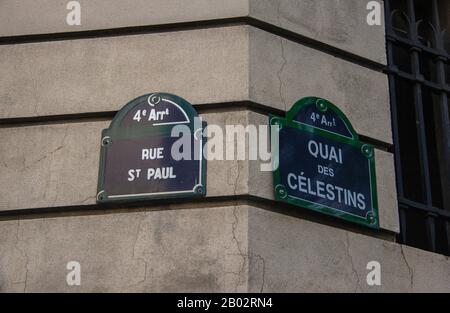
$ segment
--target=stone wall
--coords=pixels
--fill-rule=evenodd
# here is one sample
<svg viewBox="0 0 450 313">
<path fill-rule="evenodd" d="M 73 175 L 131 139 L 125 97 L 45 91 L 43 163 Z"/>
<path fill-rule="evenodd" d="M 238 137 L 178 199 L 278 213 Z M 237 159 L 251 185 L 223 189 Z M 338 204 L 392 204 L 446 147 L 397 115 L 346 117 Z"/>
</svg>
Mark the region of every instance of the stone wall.
<svg viewBox="0 0 450 313">
<path fill-rule="evenodd" d="M 24 1 L 4 0 L 0 5 L 0 291 L 39 292 L 64 291 L 185 291 L 240 292 L 325 291 L 348 292 L 450 291 L 449 258 L 394 243 L 399 227 L 393 156 L 388 149 L 392 144 L 388 83 L 382 69 L 386 62 L 384 27 L 371 27 L 366 24 L 365 1 L 217 0 L 176 0 L 128 1 L 108 0 L 82 1 L 82 26 L 66 25 L 66 0 Z M 137 96 L 156 91 L 174 93 L 190 101 L 209 124 L 267 124 L 269 113 L 284 114 L 296 100 L 306 96 L 320 96 L 336 104 L 348 117 L 359 134 L 376 147 L 378 197 L 381 230 L 373 231 L 301 209 L 283 205 L 274 201 L 271 172 L 260 172 L 257 161 L 207 161 L 207 196 L 200 200 L 146 202 L 139 206 L 102 206 L 95 203 L 101 130 L 107 127 L 117 110 Z M 380 261 L 382 268 L 382 286 L 369 287 L 366 283 L 367 263 L 372 260 Z M 81 262 L 81 286 L 67 286 L 66 281 L 66 263 L 73 260 Z"/>
</svg>

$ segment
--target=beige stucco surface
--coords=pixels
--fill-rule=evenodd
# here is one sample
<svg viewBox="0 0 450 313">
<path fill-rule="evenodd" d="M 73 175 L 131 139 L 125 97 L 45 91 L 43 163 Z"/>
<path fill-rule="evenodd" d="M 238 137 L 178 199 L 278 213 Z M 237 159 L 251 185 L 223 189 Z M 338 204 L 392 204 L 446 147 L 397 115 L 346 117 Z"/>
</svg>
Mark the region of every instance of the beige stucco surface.
<svg viewBox="0 0 450 313">
<path fill-rule="evenodd" d="M 167 291 L 190 292 L 327 292 L 411 292 L 430 291 L 445 292 L 450 290 L 450 262 L 448 258 L 386 241 L 244 205 L 193 207 L 180 204 L 130 211 L 89 214 L 41 215 L 9 220 L 1 219 L 0 224 L 0 291 L 33 292 L 88 292 L 92 291 L 155 292 Z M 381 286 L 370 286 L 366 283 L 367 265 L 371 261 L 379 261 L 381 268 Z M 70 286 L 66 283 L 67 265 L 72 260 L 81 264 L 81 286 Z"/>
<path fill-rule="evenodd" d="M 68 1 L 60 0 L 20 0 L 3 0 L 0 4 L 0 36 L 14 36 L 98 30 L 138 26 L 164 25 L 168 24 L 243 17 L 250 17 L 327 44 L 365 58 L 381 63 L 386 64 L 386 53 L 384 47 L 384 23 L 379 26 L 371 26 L 367 24 L 366 19 L 368 13 L 366 1 L 354 0 L 339 1 L 335 0 L 190 0 L 188 4 L 183 0 L 134 0 L 130 1 L 112 0 L 99 0 L 79 1 L 81 8 L 81 25 L 69 26 L 66 22 L 66 17 L 69 12 L 66 8 Z"/>
<path fill-rule="evenodd" d="M 202 292 L 247 291 L 246 269 L 238 249 L 246 249 L 246 240 L 245 211 L 226 208 L 196 209 L 183 209 L 175 205 L 156 208 L 159 211 L 127 212 L 109 214 L 56 217 L 44 216 L 38 218 L 0 221 L 0 292 L 7 292 L 144 292 Z M 66 264 L 71 261 L 78 261 L 81 266 L 81 286 L 70 287 L 66 282 Z"/>
<path fill-rule="evenodd" d="M 0 173 L 0 211 L 36 208 L 93 205 L 96 200 L 101 130 L 108 127 L 109 121 L 90 121 L 86 122 L 41 125 L 31 126 L 0 128 Z M 267 163 L 271 160 L 250 161 L 248 153 L 250 145 L 248 136 L 234 138 L 226 136 L 227 130 L 226 125 L 240 125 L 244 127 L 248 125 L 267 125 L 268 117 L 251 111 L 240 110 L 202 114 L 202 118 L 210 125 L 217 125 L 222 130 L 223 160 L 217 159 L 207 161 L 207 197 L 250 195 L 273 200 L 272 172 L 261 171 L 261 163 Z M 376 153 L 377 169 L 377 183 L 381 226 L 388 231 L 399 232 L 396 201 L 395 180 L 392 155 L 377 149 Z M 237 153 L 239 146 L 247 152 L 244 160 L 238 160 L 238 154 L 231 160 L 226 159 L 227 149 L 233 149 Z"/>
<path fill-rule="evenodd" d="M 151 92 L 168 92 L 176 94 L 193 103 L 210 103 L 243 100 L 247 98 L 248 90 L 247 78 L 248 74 L 248 33 L 246 27 L 225 27 L 227 28 L 184 31 L 154 34 L 22 44 L 0 46 L 0 72 L 5 74 L 0 76 L 0 116 L 4 118 L 96 112 L 117 110 L 136 97 Z"/>
<path fill-rule="evenodd" d="M 357 132 L 384 142 L 392 143 L 388 82 L 386 75 L 351 63 L 254 28 L 249 28 L 250 52 L 250 99 L 255 102 L 275 107 L 282 110 L 288 111 L 296 101 L 303 97 L 310 96 L 315 96 L 327 99 L 338 106 L 350 120 Z"/>
<path fill-rule="evenodd" d="M 338 0 L 250 0 L 250 16 L 307 37 L 343 50 L 359 56 L 367 58 L 379 63 L 386 64 L 384 17 L 384 2 L 380 1 L 382 25 L 371 26 L 366 21 L 369 11 L 367 5 L 369 1 L 353 0 L 342 1 Z"/>
<path fill-rule="evenodd" d="M 391 135 L 387 75 L 351 63 L 276 36 L 253 27 L 243 26 L 228 27 L 155 34 L 8 45 L 0 46 L 0 72 L 6 73 L 0 77 L 0 118 L 10 118 L 108 111 L 117 110 L 134 98 L 143 94 L 157 91 L 174 93 L 194 104 L 210 104 L 250 100 L 265 107 L 287 110 L 301 97 L 316 96 L 328 99 L 342 109 L 352 122 L 357 132 L 381 141 L 392 143 Z"/>
<path fill-rule="evenodd" d="M 102 30 L 139 26 L 159 26 L 139 34 L 87 37 L 81 32 L 78 39 L 49 40 L 53 35 L 28 42 L 14 43 L 18 37 L 0 45 L 0 251 L 0 292 L 390 292 L 450 292 L 450 261 L 447 257 L 394 243 L 395 235 L 400 232 L 393 154 L 384 150 L 392 142 L 388 83 L 386 74 L 348 60 L 348 55 L 386 64 L 384 26 L 369 26 L 366 22 L 366 0 L 191 0 L 133 0 L 82 0 L 82 26 L 66 25 L 66 0 L 2 0 L 0 4 L 0 37 L 47 34 Z M 298 208 L 286 207 L 274 201 L 272 173 L 261 171 L 261 161 L 207 161 L 207 196 L 203 199 L 156 202 L 148 201 L 141 205 L 101 206 L 96 204 L 101 130 L 110 124 L 105 112 L 116 111 L 137 96 L 158 91 L 176 94 L 190 101 L 209 125 L 267 125 L 269 112 L 287 111 L 296 100 L 306 96 L 324 97 L 337 105 L 347 116 L 358 133 L 379 145 L 375 152 L 380 230 L 370 230 Z M 166 24 L 240 18 L 241 24 L 168 28 Z M 71 260 L 81 263 L 81 287 L 66 284 L 67 265 Z M 381 286 L 369 286 L 366 282 L 369 261 L 378 261 L 381 267 Z M 301 43 L 305 38 L 317 40 L 313 47 Z M 330 47 L 345 51 L 346 56 L 330 53 Z M 248 18 L 264 22 L 250 27 Z M 269 31 L 262 29 L 269 24 L 280 28 Z M 241 140 L 237 146 L 248 148 L 248 141 Z M 230 139 L 224 136 L 225 148 L 229 148 Z"/>
<path fill-rule="evenodd" d="M 265 261 L 263 266 L 250 262 L 249 273 L 249 291 L 256 292 L 261 291 L 262 277 L 264 277 L 264 291 L 269 292 L 450 292 L 450 261 L 447 257 L 363 235 L 271 212 L 259 209 L 249 209 L 248 214 L 249 225 L 248 238 L 249 255 L 258 255 Z M 366 265 L 371 261 L 380 262 L 381 276 L 381 286 L 371 286 L 367 285 L 367 276 L 370 271 Z"/>
</svg>

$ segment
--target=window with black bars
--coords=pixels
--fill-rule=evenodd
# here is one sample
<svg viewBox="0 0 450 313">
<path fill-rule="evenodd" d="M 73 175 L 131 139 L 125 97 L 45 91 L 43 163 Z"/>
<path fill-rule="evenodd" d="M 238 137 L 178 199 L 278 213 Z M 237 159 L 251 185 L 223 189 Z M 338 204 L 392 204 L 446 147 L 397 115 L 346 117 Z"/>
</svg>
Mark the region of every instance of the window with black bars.
<svg viewBox="0 0 450 313">
<path fill-rule="evenodd" d="M 398 240 L 404 244 L 450 256 L 450 116 L 449 112 L 450 78 L 450 0 L 385 0 L 389 83 L 392 118 L 400 222 L 401 232 Z"/>
</svg>

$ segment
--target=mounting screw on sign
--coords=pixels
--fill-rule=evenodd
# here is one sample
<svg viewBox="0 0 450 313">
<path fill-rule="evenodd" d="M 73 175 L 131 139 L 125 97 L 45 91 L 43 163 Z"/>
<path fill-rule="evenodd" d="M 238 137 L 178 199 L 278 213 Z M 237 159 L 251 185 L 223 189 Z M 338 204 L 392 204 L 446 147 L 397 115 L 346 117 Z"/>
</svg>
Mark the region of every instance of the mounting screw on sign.
<svg viewBox="0 0 450 313">
<path fill-rule="evenodd" d="M 277 194 L 280 198 L 284 199 L 286 198 L 288 194 L 286 188 L 282 185 L 277 185 L 275 189 Z"/>
<path fill-rule="evenodd" d="M 321 99 L 319 99 L 316 101 L 316 105 L 319 111 L 324 112 L 328 111 L 327 110 L 327 106 L 325 102 Z"/>
</svg>

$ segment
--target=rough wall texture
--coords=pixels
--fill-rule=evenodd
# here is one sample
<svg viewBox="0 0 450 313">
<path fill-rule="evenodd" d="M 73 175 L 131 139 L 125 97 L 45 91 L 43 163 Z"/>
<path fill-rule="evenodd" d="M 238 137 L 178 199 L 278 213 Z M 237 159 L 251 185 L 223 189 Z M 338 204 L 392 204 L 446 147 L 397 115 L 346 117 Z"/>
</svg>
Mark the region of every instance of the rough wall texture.
<svg viewBox="0 0 450 313">
<path fill-rule="evenodd" d="M 19 117 L 109 111 L 118 110 L 129 101 L 143 94 L 154 91 L 168 91 L 181 95 L 193 103 L 208 103 L 246 100 L 248 92 L 247 81 L 248 47 L 247 30 L 243 27 L 226 27 L 221 28 L 102 38 L 7 45 L 0 46 L 0 71 L 5 74 L 0 77 L 0 98 L 4 103 L 0 110 L 0 117 Z"/>
<path fill-rule="evenodd" d="M 339 107 L 349 118 L 358 133 L 389 143 L 392 143 L 389 103 L 388 81 L 386 75 L 351 63 L 293 42 L 254 28 L 250 28 L 250 99 L 258 103 L 264 103 L 286 111 L 299 99 L 298 95 L 320 95 L 334 103 L 340 103 Z"/>
<path fill-rule="evenodd" d="M 317 224 L 260 209 L 248 209 L 248 243 L 249 255 L 258 255 L 264 261 L 263 266 L 250 263 L 249 290 L 255 292 L 262 290 L 262 277 L 264 277 L 264 291 L 273 292 L 450 292 L 450 262 L 449 258 L 394 243 Z M 366 268 L 369 261 L 378 261 L 381 266 L 381 286 L 369 286 L 365 281 L 369 272 Z"/>
<path fill-rule="evenodd" d="M 309 0 L 191 0 L 188 7 L 183 0 L 124 1 L 114 0 L 82 1 L 82 25 L 73 27 L 66 25 L 66 1 L 57 0 L 27 1 L 0 0 L 0 233 L 0 291 L 37 292 L 65 291 L 169 291 L 242 292 L 325 291 L 349 292 L 450 291 L 449 258 L 396 244 L 393 240 L 399 229 L 393 156 L 387 149 L 392 142 L 387 77 L 380 69 L 386 62 L 384 28 L 366 26 L 365 0 Z M 157 91 L 177 94 L 195 105 L 209 124 L 267 125 L 269 113 L 283 114 L 298 99 L 308 95 L 327 98 L 343 110 L 359 133 L 376 145 L 377 183 L 381 230 L 373 232 L 308 213 L 300 208 L 287 210 L 273 200 L 272 172 L 260 172 L 260 161 L 207 161 L 207 196 L 200 201 L 146 203 L 139 207 L 104 207 L 95 204 L 101 129 L 107 128 L 113 113 L 135 97 Z M 381 262 L 382 286 L 371 287 L 366 284 L 366 263 L 373 260 Z M 82 286 L 68 286 L 66 282 L 66 263 L 79 260 L 82 268 Z M 124 32 L 123 27 L 138 27 L 140 32 Z M 104 36 L 99 30 L 109 29 L 111 36 Z M 76 39 L 69 37 L 79 30 Z"/>
<path fill-rule="evenodd" d="M 243 263 L 240 250 L 246 249 L 246 211 L 231 208 L 185 209 L 171 205 L 166 207 L 154 208 L 158 211 L 126 212 L 112 214 L 53 217 L 48 216 L 25 219 L 0 221 L 0 263 L 0 291 L 50 292 L 54 291 L 125 292 L 178 292 L 182 291 L 203 292 L 247 291 L 246 264 Z M 70 261 L 78 261 L 81 266 L 81 286 L 71 287 L 66 284 L 66 264 Z"/>
<path fill-rule="evenodd" d="M 374 27 L 369 25 L 365 22 L 368 11 L 366 10 L 367 2 L 358 0 L 347 0 L 345 1 L 335 0 L 250 0 L 250 16 L 254 17 L 285 29 L 308 37 L 380 63 L 386 64 L 385 39 L 383 26 Z M 383 6 L 383 0 L 379 3 Z"/>
<path fill-rule="evenodd" d="M 168 91 L 181 95 L 194 104 L 209 104 L 238 101 L 253 101 L 264 106 L 287 111 L 293 103 L 303 96 L 318 95 L 340 105 L 360 134 L 388 143 L 392 143 L 390 120 L 387 79 L 385 75 L 286 40 L 256 28 L 245 26 L 228 27 L 130 36 L 8 45 L 0 46 L 0 69 L 5 75 L 0 76 L 0 98 L 5 103 L 0 108 L 0 118 L 34 117 L 42 115 L 68 114 L 117 110 L 133 98 L 152 91 Z M 307 73 L 307 79 L 299 73 Z"/>
<path fill-rule="evenodd" d="M 41 208 L 91 205 L 95 204 L 100 147 L 100 138 L 101 130 L 108 127 L 110 121 L 94 121 L 90 122 L 68 123 L 6 128 L 0 128 L 0 171 L 5 174 L 0 176 L 0 211 Z M 237 160 L 210 160 L 207 165 L 207 197 L 213 197 L 237 195 L 248 195 L 273 200 L 272 172 L 260 171 L 261 161 Z M 392 155 L 381 150 L 376 150 L 379 203 L 381 228 L 394 232 L 399 231 L 396 200 L 395 180 Z M 226 125 L 268 125 L 268 117 L 262 114 L 244 110 L 209 113 L 202 114 L 202 118 L 210 124 L 220 126 L 224 133 L 222 140 L 226 149 L 237 149 L 237 145 L 227 145 Z M 249 139 L 245 137 L 238 143 L 248 151 Z"/>
<path fill-rule="evenodd" d="M 63 0 L 43 0 L 38 2 L 31 0 L 5 0 L 0 3 L 0 36 L 14 36 L 34 34 L 59 33 L 140 26 L 158 25 L 243 17 L 250 17 L 282 28 L 381 63 L 386 64 L 386 55 L 384 47 L 384 27 L 371 27 L 365 23 L 367 13 L 365 1 L 355 0 L 228 0 L 190 0 L 188 6 L 184 0 L 131 0 L 126 3 L 120 0 L 110 0 L 80 1 L 82 17 L 81 26 L 70 26 L 66 24 L 67 2 Z M 21 23 L 25 19 L 28 23 Z"/>
<path fill-rule="evenodd" d="M 187 292 L 326 292 L 348 292 L 449 291 L 450 262 L 448 258 L 374 238 L 244 205 L 195 208 L 184 205 L 172 205 L 133 211 L 53 216 L 36 216 L 24 219 L 0 221 L 0 263 L 0 291 L 50 292 L 56 290 L 66 292 L 109 291 L 144 292 L 170 291 Z M 74 260 L 81 263 L 81 285 L 70 287 L 66 284 L 66 263 Z M 365 283 L 368 272 L 366 263 L 375 259 L 381 263 L 381 286 L 370 287 Z"/>
</svg>

